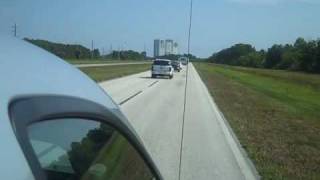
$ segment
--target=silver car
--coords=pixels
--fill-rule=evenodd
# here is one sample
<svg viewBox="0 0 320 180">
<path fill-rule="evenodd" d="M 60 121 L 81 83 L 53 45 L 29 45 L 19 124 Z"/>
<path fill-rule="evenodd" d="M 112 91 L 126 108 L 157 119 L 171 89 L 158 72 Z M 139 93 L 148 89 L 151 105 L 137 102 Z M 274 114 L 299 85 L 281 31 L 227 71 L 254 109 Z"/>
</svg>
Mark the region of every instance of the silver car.
<svg viewBox="0 0 320 180">
<path fill-rule="evenodd" d="M 1 84 L 0 91 L 0 145 L 1 149 L 0 158 L 2 162 L 0 168 L 1 179 L 20 180 L 36 179 L 41 180 L 70 180 L 81 179 L 85 180 L 106 179 L 162 179 L 161 175 L 137 134 L 117 105 L 98 85 L 79 70 L 53 55 L 24 41 L 9 37 L 0 37 L 0 80 Z"/>
<path fill-rule="evenodd" d="M 158 76 L 166 76 L 170 78 L 170 79 L 173 78 L 173 72 L 174 70 L 171 63 L 171 60 L 163 59 L 157 59 L 153 61 L 152 67 L 151 72 L 152 70 L 152 78 L 154 78 Z"/>
</svg>

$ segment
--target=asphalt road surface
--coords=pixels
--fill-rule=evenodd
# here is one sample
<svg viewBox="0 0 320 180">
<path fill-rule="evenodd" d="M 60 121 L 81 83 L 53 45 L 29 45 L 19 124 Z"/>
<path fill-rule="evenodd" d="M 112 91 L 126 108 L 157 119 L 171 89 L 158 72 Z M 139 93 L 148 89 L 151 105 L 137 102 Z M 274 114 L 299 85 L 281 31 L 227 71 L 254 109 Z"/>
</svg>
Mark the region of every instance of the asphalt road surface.
<svg viewBox="0 0 320 180">
<path fill-rule="evenodd" d="M 175 73 L 173 79 L 150 79 L 150 72 L 145 72 L 101 83 L 100 84 L 113 98 L 120 105 L 122 110 L 137 131 L 160 170 L 166 180 L 179 180 L 180 153 L 181 141 L 182 142 L 181 167 L 181 180 L 186 180 L 233 179 L 237 180 L 246 179 L 257 179 L 258 175 L 245 154 L 239 146 L 238 142 L 230 130 L 228 125 L 212 100 L 206 88 L 192 64 L 189 64 L 189 70 L 187 92 L 186 110 L 184 128 L 184 136 L 182 141 L 182 131 L 186 71 L 185 69 L 179 73 Z"/>
</svg>

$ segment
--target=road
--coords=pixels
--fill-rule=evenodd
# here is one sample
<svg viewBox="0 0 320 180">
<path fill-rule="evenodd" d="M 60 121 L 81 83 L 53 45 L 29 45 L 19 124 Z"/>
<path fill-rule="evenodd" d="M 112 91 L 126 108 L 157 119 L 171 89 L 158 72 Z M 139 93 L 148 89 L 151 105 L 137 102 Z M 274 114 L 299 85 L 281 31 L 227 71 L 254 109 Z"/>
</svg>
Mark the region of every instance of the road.
<svg viewBox="0 0 320 180">
<path fill-rule="evenodd" d="M 101 83 L 100 86 L 108 92 L 117 103 L 121 104 L 121 108 L 137 131 L 160 170 L 166 180 L 179 180 L 180 151 L 182 136 L 183 115 L 186 69 L 176 74 L 172 80 L 166 79 L 150 79 L 150 72 L 145 72 Z M 246 179 L 255 179 L 258 177 L 255 170 L 245 154 L 239 146 L 238 142 L 230 130 L 228 125 L 212 100 L 206 88 L 192 64 L 190 64 L 188 79 L 186 109 L 184 125 L 184 133 L 182 146 L 181 165 L 181 180 L 235 179 L 237 180 Z"/>
<path fill-rule="evenodd" d="M 152 62 L 133 62 L 129 63 L 104 63 L 88 64 L 75 64 L 73 65 L 79 68 L 82 67 L 95 67 L 108 66 L 112 66 L 125 65 L 129 65 L 144 64 L 149 64 Z"/>
</svg>

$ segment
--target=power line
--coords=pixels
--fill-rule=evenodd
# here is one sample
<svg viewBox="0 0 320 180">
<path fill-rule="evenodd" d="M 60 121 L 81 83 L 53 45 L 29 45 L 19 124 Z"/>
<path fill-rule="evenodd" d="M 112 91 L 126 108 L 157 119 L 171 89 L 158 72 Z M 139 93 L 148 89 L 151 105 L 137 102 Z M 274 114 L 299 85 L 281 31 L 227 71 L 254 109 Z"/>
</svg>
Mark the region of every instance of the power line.
<svg viewBox="0 0 320 180">
<path fill-rule="evenodd" d="M 188 76 L 189 66 L 190 48 L 190 40 L 191 34 L 192 20 L 193 4 L 193 0 L 191 0 L 190 5 L 189 23 L 188 36 L 188 57 L 186 71 L 185 88 L 184 97 L 184 101 L 183 118 L 182 125 L 181 136 L 180 153 L 179 170 L 179 180 L 181 180 L 181 176 L 182 158 L 183 146 L 184 134 L 185 118 L 186 110 L 187 98 L 187 94 Z"/>
</svg>

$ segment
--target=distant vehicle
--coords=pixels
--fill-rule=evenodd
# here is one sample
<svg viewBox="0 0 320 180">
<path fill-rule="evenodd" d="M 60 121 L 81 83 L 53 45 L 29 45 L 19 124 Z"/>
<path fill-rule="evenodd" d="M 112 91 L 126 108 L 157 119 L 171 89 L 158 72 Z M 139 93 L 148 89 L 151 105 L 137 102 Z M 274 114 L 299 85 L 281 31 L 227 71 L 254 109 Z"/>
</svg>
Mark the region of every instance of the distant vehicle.
<svg viewBox="0 0 320 180">
<path fill-rule="evenodd" d="M 181 57 L 178 59 L 181 63 L 182 62 L 183 65 L 187 65 L 189 61 L 189 58 L 185 57 Z"/>
<path fill-rule="evenodd" d="M 0 56 L 1 63 L 0 70 L 1 74 L 0 79 L 1 84 L 0 99 L 0 145 L 1 149 L 0 158 L 3 162 L 0 166 L 1 179 L 23 180 L 49 180 L 57 179 L 61 180 L 92 179 L 118 179 L 141 180 L 162 179 L 161 175 L 137 134 L 117 105 L 95 82 L 73 66 L 37 47 L 16 38 L 0 36 L 0 47 L 1 51 Z"/>
<path fill-rule="evenodd" d="M 174 70 L 171 63 L 171 60 L 165 59 L 155 59 L 152 65 L 152 78 L 155 78 L 159 76 L 166 76 L 170 78 L 170 79 L 173 78 L 173 72 Z"/>
<path fill-rule="evenodd" d="M 172 65 L 175 71 L 176 71 L 180 72 L 182 69 L 182 65 L 181 61 L 172 61 Z"/>
</svg>

